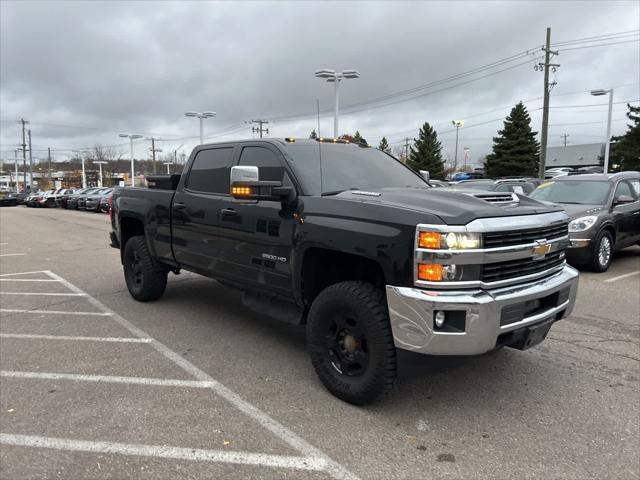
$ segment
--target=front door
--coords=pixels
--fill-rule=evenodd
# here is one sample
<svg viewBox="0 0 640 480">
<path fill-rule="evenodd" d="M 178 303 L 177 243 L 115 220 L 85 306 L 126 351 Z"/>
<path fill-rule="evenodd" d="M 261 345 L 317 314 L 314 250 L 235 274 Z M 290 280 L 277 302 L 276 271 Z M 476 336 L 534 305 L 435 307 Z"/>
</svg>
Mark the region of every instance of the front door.
<svg viewBox="0 0 640 480">
<path fill-rule="evenodd" d="M 613 198 L 613 206 L 612 210 L 618 229 L 616 244 L 617 248 L 620 248 L 632 245 L 636 241 L 637 233 L 638 218 L 640 211 L 640 203 L 636 194 L 628 180 L 622 180 L 617 184 Z M 634 198 L 634 203 L 615 204 L 617 198 L 622 195 Z"/>
<path fill-rule="evenodd" d="M 220 213 L 220 234 L 224 237 L 221 243 L 224 247 L 221 260 L 221 271 L 230 278 L 250 283 L 262 290 L 268 290 L 288 296 L 292 295 L 291 284 L 292 280 L 291 253 L 296 222 L 290 213 L 283 211 L 281 202 L 271 201 L 261 201 L 254 204 L 238 203 L 226 198 L 224 207 Z M 279 181 L 286 185 L 293 185 L 284 165 L 282 154 L 272 145 L 248 143 L 242 146 L 238 164 L 245 166 L 258 166 L 260 180 Z"/>
</svg>

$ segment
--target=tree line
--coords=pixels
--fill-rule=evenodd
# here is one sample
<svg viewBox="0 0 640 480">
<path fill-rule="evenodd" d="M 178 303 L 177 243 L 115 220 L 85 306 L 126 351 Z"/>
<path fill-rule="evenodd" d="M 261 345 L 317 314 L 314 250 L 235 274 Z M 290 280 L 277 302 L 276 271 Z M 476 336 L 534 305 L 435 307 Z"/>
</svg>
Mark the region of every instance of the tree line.
<svg viewBox="0 0 640 480">
<path fill-rule="evenodd" d="M 536 138 L 537 133 L 531 128 L 531 118 L 523 102 L 518 102 L 505 119 L 502 128 L 493 139 L 492 152 L 486 156 L 484 164 L 485 176 L 492 178 L 508 176 L 537 177 L 539 167 L 540 145 Z M 426 121 L 419 130 L 418 138 L 414 138 L 406 159 L 406 164 L 415 171 L 427 170 L 433 179 L 444 179 L 446 172 L 441 143 L 433 126 Z M 625 134 L 612 137 L 610 171 L 640 170 L 640 107 L 628 106 L 627 118 L 631 121 Z M 358 130 L 354 135 L 342 135 L 338 138 L 350 140 L 355 143 L 367 143 Z M 381 151 L 391 154 L 391 148 L 387 139 L 383 137 L 377 147 Z M 318 138 L 314 130 L 309 138 Z"/>
</svg>

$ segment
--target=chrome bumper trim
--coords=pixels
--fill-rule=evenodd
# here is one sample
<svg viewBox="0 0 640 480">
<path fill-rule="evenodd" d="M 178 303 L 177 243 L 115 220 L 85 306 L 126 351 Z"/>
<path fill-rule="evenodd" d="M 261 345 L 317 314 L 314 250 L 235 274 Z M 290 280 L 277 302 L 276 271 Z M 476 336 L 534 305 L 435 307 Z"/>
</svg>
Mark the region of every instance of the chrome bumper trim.
<svg viewBox="0 0 640 480">
<path fill-rule="evenodd" d="M 578 272 L 566 264 L 561 271 L 551 276 L 534 282 L 489 290 L 480 289 L 464 291 L 438 290 L 428 290 L 419 288 L 387 286 L 386 293 L 392 330 L 396 347 L 420 353 L 434 355 L 472 355 L 484 353 L 495 348 L 498 335 L 551 318 L 564 318 L 570 314 L 574 306 L 578 285 Z M 508 305 L 546 297 L 567 287 L 571 288 L 568 300 L 543 312 L 525 318 L 521 321 L 501 327 L 500 322 L 502 309 Z M 433 323 L 433 313 L 438 310 L 465 311 L 465 332 L 443 332 L 435 330 Z"/>
</svg>

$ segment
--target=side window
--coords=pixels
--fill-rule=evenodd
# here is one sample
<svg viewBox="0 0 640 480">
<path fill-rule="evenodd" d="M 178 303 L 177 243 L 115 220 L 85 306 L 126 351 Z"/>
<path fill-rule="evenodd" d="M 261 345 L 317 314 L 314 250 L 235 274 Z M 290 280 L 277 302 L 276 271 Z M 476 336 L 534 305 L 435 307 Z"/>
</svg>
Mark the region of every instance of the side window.
<svg viewBox="0 0 640 480">
<path fill-rule="evenodd" d="M 238 165 L 251 166 L 257 166 L 259 169 L 259 179 L 267 181 L 279 181 L 285 183 L 285 170 L 279 157 L 272 150 L 262 147 L 249 146 L 243 148 Z"/>
<path fill-rule="evenodd" d="M 640 198 L 640 179 L 630 179 L 629 182 L 632 188 L 632 189 L 635 193 L 635 197 L 636 199 Z"/>
<path fill-rule="evenodd" d="M 495 189 L 496 192 L 511 192 L 512 190 L 510 186 L 505 184 L 499 184 Z"/>
<path fill-rule="evenodd" d="M 229 194 L 230 169 L 231 165 L 233 148 L 231 147 L 209 149 L 200 151 L 195 158 L 190 170 L 186 185 L 187 189 L 200 192 L 204 192 L 220 194 Z"/>
<path fill-rule="evenodd" d="M 635 199 L 637 199 L 637 195 L 632 191 L 630 184 L 626 181 L 620 181 L 617 186 L 615 193 L 614 198 L 615 199 L 622 195 L 629 196 Z"/>
</svg>

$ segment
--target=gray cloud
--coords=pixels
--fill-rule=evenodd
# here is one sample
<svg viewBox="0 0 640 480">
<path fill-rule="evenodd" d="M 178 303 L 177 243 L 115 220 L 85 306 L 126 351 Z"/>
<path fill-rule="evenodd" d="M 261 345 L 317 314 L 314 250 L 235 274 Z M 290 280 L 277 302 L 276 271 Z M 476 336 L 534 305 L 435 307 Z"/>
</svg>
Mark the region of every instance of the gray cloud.
<svg viewBox="0 0 640 480">
<path fill-rule="evenodd" d="M 250 127 L 242 122 L 258 117 L 269 119 L 314 111 L 317 97 L 323 109 L 332 108 L 332 86 L 312 77 L 315 68 L 357 68 L 363 77 L 342 84 L 342 105 L 362 102 L 463 72 L 542 44 L 547 26 L 551 26 L 554 42 L 640 28 L 638 2 L 352 2 L 178 2 L 4 2 L 0 3 L 0 96 L 2 157 L 18 143 L 20 129 L 12 121 L 23 116 L 32 122 L 35 149 L 55 148 L 58 158 L 67 155 L 61 150 L 97 144 L 122 144 L 116 133 L 133 131 L 164 136 L 166 148 L 173 148 L 198 132 L 197 121 L 183 117 L 184 110 L 215 109 L 217 117 L 206 122 L 208 134 L 236 129 L 229 138 L 250 137 Z M 452 119 L 467 119 L 468 128 L 461 130 L 461 145 L 469 146 L 475 156 L 488 152 L 500 121 L 474 126 L 504 116 L 515 102 L 542 97 L 542 75 L 533 70 L 534 56 L 525 65 L 469 84 L 378 108 L 341 115 L 341 131 L 360 130 L 370 142 L 386 135 L 392 142 L 417 135 L 417 129 L 425 120 L 435 124 L 447 151 L 452 152 L 455 135 L 450 132 Z M 638 42 L 561 52 L 552 106 L 599 104 L 605 101 L 587 94 L 591 88 L 627 85 L 616 89 L 616 101 L 640 99 Z M 550 142 L 557 145 L 566 131 L 572 144 L 602 140 L 605 124 L 562 125 L 606 120 L 606 107 L 552 109 Z M 314 117 L 272 122 L 271 135 L 305 135 L 317 125 Z M 535 127 L 539 130 L 541 99 L 528 102 Z M 332 116 L 322 116 L 321 128 L 326 135 L 332 134 Z M 614 119 L 624 117 L 625 105 L 615 105 Z M 625 121 L 614 122 L 614 132 L 624 131 Z M 141 156 L 146 145 L 141 141 L 136 153 Z M 196 140 L 186 140 L 188 149 Z"/>
</svg>

